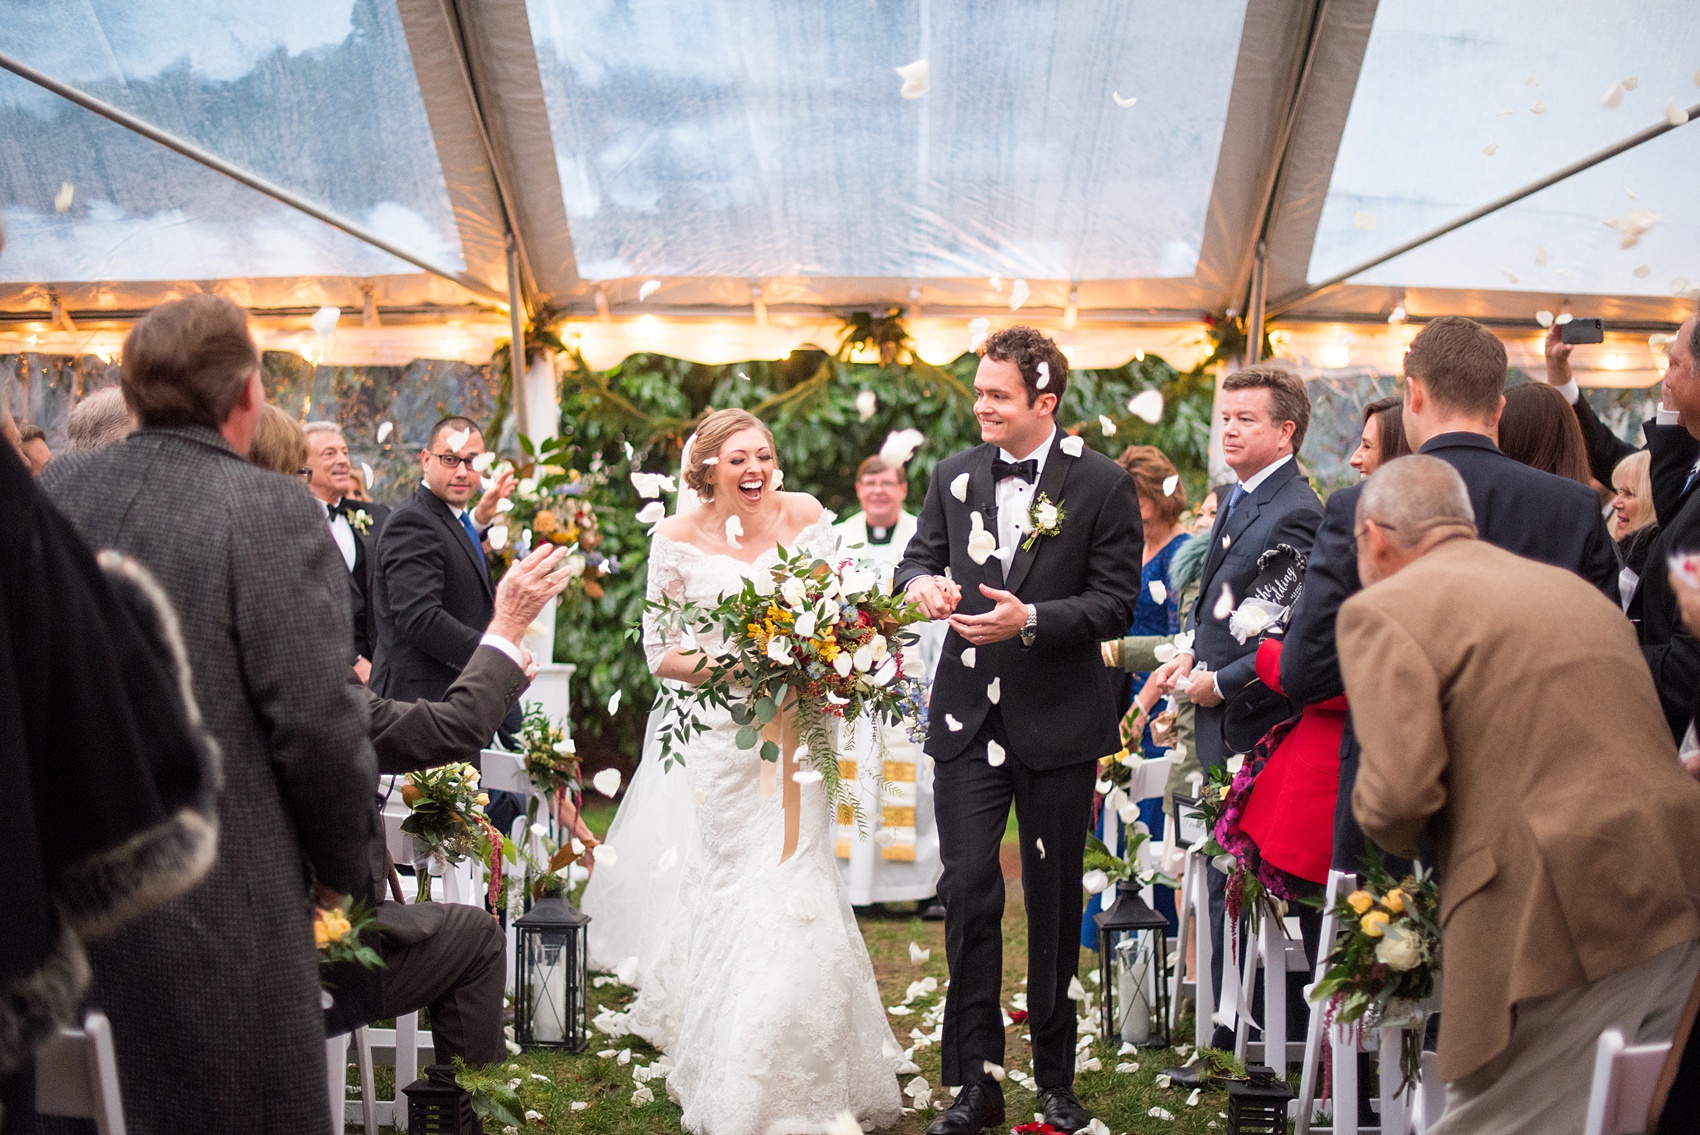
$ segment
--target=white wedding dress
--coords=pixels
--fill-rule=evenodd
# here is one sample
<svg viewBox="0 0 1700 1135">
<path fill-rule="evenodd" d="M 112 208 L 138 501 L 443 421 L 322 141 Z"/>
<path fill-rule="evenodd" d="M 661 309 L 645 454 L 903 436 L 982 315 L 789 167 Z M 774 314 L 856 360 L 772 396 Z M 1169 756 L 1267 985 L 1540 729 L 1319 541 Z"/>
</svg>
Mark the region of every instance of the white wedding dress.
<svg viewBox="0 0 1700 1135">
<path fill-rule="evenodd" d="M 676 905 L 626 1024 L 672 1059 L 666 1089 L 683 1110 L 683 1127 L 694 1135 L 802 1135 L 823 1131 L 844 1110 L 872 1129 L 894 1124 L 902 1114 L 896 1071 L 903 1057 L 890 1029 L 868 955 L 843 887 L 834 857 L 829 801 L 822 783 L 802 784 L 798 843 L 793 857 L 781 864 L 783 833 L 782 795 L 776 787 L 764 796 L 758 753 L 735 747 L 736 727 L 724 711 L 709 711 L 709 730 L 698 735 L 684 755 L 683 772 L 696 810 L 696 838 L 684 861 Z M 723 554 L 709 554 L 656 533 L 649 554 L 649 596 L 713 603 L 774 563 L 771 550 L 749 564 Z M 838 547 L 828 513 L 793 539 L 791 547 L 827 557 Z M 652 668 L 676 644 L 648 622 L 644 645 Z"/>
</svg>

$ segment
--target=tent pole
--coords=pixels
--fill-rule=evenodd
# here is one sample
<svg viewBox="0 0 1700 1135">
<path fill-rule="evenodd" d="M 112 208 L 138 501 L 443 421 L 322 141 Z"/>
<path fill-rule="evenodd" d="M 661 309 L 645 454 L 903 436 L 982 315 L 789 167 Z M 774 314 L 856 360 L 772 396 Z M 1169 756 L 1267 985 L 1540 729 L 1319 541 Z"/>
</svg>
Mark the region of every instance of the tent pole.
<svg viewBox="0 0 1700 1135">
<path fill-rule="evenodd" d="M 486 299 L 501 302 L 501 295 L 468 274 L 441 266 L 396 246 L 374 232 L 327 210 L 285 188 L 233 164 L 195 145 L 95 97 L 32 68 L 4 52 L 0 52 L 0 66 L 24 79 L 209 168 L 433 275 L 453 282 Z"/>
<path fill-rule="evenodd" d="M 1379 255 L 1318 282 L 1278 298 L 1271 306 L 1270 315 L 1280 315 L 1302 302 L 1335 288 L 1356 276 L 1426 244 L 1679 127 L 1668 120 L 1646 128 L 1522 187 L 1493 200 L 1450 221 L 1429 230 Z M 1687 122 L 1700 118 L 1700 103 L 1687 109 Z"/>
<path fill-rule="evenodd" d="M 517 242 L 511 228 L 506 237 L 506 263 L 507 269 L 511 339 L 510 350 L 510 371 L 512 396 L 515 413 L 516 430 L 521 434 L 531 436 L 530 411 L 527 389 L 528 354 L 525 344 L 524 323 L 525 317 L 520 294 L 519 259 Z"/>
<path fill-rule="evenodd" d="M 1265 240 L 1258 240 L 1250 283 L 1250 295 L 1245 324 L 1246 332 L 1246 346 L 1244 352 L 1245 365 L 1255 365 L 1263 360 L 1262 348 L 1266 316 L 1265 303 L 1267 244 Z"/>
</svg>

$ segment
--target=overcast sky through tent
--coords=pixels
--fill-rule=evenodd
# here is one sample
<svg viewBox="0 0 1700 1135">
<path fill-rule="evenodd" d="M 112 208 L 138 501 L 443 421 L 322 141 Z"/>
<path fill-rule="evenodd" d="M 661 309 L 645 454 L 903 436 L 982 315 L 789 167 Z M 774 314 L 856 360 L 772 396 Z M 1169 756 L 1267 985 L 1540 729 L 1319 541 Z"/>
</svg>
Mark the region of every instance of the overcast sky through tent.
<svg viewBox="0 0 1700 1135">
<path fill-rule="evenodd" d="M 527 0 L 581 276 L 762 276 L 1115 278 L 1191 276 L 1197 265 L 1244 17 L 1244 0 L 1023 2 L 718 0 L 686 6 L 664 0 Z M 931 92 L 918 99 L 900 99 L 897 67 L 921 58 L 929 61 Z M 1115 92 L 1139 102 L 1125 109 L 1111 99 Z"/>
<path fill-rule="evenodd" d="M 397 11 L 392 0 L 294 0 L 276 4 L 237 0 L 34 0 L 7 4 L 0 25 L 1 50 L 378 232 L 402 248 L 455 268 L 464 266 L 452 210 Z M 7 244 L 0 266 L 1 281 L 151 280 L 270 276 L 361 275 L 416 271 L 413 267 L 13 76 L 0 71 L 0 171 Z M 67 181 L 73 187 L 70 209 L 56 211 L 55 197 Z"/>
<path fill-rule="evenodd" d="M 1321 280 L 1662 120 L 1667 98 L 1684 108 L 1699 102 L 1700 5 L 1691 0 L 1638 0 L 1633 4 L 1551 4 L 1546 0 L 1380 0 L 1313 251 L 1309 279 Z M 1674 283 L 1700 276 L 1700 215 L 1695 208 L 1695 187 L 1700 184 L 1700 128 L 1672 132 L 1356 278 L 1356 283 L 1590 294 L 1670 295 Z M 1638 210 L 1661 216 L 1630 249 L 1620 248 L 1621 234 L 1603 221 Z M 1601 106 L 1608 87 L 1627 78 L 1637 81 L 1615 108 Z"/>
</svg>

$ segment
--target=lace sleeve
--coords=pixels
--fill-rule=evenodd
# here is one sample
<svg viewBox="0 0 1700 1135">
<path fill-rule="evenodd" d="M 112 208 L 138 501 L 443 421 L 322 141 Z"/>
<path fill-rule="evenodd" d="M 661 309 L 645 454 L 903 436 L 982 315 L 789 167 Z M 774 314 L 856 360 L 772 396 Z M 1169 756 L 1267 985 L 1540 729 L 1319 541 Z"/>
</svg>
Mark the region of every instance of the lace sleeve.
<svg viewBox="0 0 1700 1135">
<path fill-rule="evenodd" d="M 841 535 L 834 527 L 835 516 L 827 510 L 820 518 L 800 531 L 794 540 L 794 551 L 800 551 L 829 561 L 836 560 L 842 542 Z"/>
<path fill-rule="evenodd" d="M 665 598 L 678 602 L 684 601 L 686 595 L 683 551 L 678 544 L 657 533 L 652 539 L 647 565 L 648 572 L 646 598 L 653 602 Z M 680 645 L 682 637 L 678 629 L 661 626 L 661 621 L 654 613 L 646 611 L 643 620 L 644 633 L 643 640 L 647 663 L 653 674 L 666 653 Z"/>
</svg>

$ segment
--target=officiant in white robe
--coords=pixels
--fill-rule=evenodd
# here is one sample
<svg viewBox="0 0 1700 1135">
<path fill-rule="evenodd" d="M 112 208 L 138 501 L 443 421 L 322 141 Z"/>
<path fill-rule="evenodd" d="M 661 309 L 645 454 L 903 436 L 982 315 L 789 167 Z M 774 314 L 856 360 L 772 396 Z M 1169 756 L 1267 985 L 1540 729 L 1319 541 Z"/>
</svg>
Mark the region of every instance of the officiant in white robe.
<svg viewBox="0 0 1700 1135">
<path fill-rule="evenodd" d="M 839 806 L 836 851 L 852 906 L 889 902 L 919 902 L 927 917 L 943 917 L 935 897 L 942 868 L 932 798 L 932 762 L 902 726 L 877 725 L 884 738 L 876 738 L 874 724 L 864 717 L 844 747 L 841 765 L 844 780 L 856 783 L 863 817 L 859 826 L 850 807 Z M 902 508 L 908 486 L 903 466 L 889 466 L 875 455 L 859 466 L 856 489 L 863 510 L 836 525 L 845 554 L 875 565 L 889 587 L 892 574 L 916 528 L 916 519 Z M 907 649 L 905 672 L 918 673 L 929 687 L 945 634 L 944 622 L 915 624 L 921 641 Z"/>
</svg>

